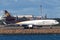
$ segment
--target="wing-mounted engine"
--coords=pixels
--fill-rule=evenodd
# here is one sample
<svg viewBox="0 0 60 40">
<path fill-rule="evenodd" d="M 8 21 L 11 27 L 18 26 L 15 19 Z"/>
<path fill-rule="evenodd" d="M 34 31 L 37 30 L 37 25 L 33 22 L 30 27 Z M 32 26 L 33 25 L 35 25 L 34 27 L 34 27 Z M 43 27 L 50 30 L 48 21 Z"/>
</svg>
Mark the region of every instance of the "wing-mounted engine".
<svg viewBox="0 0 60 40">
<path fill-rule="evenodd" d="M 29 24 L 28 25 L 26 24 L 22 24 L 24 25 L 20 25 L 24 27 L 24 29 L 33 29 L 33 25 Z"/>
</svg>

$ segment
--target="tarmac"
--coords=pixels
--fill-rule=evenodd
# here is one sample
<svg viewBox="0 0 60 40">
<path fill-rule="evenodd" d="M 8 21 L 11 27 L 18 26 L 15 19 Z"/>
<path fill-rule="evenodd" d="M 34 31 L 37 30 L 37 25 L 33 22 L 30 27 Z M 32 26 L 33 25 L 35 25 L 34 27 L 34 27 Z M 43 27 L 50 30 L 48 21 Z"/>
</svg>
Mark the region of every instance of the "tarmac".
<svg viewBox="0 0 60 40">
<path fill-rule="evenodd" d="M 48 27 L 50 26 L 46 27 L 48 26 L 44 27 L 35 27 L 32 29 L 24 29 L 24 27 L 14 26 L 7 26 L 7 27 L 3 25 L 0 25 L 0 34 L 60 34 L 60 26 L 56 26 Z"/>
</svg>

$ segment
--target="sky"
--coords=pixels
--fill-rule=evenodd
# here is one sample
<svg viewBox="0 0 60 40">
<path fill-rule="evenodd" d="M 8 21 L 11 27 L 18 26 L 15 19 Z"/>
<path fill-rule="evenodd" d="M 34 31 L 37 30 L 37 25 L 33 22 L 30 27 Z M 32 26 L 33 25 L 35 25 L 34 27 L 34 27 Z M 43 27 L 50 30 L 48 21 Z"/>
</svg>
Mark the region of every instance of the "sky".
<svg viewBox="0 0 60 40">
<path fill-rule="evenodd" d="M 0 0 L 0 17 L 4 12 L 2 11 L 7 10 L 13 15 L 30 15 L 39 16 L 43 15 L 43 17 L 46 13 L 47 15 L 47 17 L 52 18 L 60 18 L 60 0 Z M 40 5 L 42 5 L 42 12 L 41 14 L 41 9 Z"/>
</svg>

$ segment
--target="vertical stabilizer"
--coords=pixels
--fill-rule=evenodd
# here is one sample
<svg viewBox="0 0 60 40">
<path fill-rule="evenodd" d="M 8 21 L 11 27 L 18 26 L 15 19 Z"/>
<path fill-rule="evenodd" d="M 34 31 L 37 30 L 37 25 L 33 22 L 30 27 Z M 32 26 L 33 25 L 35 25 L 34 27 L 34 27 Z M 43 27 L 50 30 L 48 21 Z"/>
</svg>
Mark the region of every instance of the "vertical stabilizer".
<svg viewBox="0 0 60 40">
<path fill-rule="evenodd" d="M 11 16 L 9 12 L 6 10 L 5 9 L 5 14 L 6 18 L 5 16 L 6 21 L 13 22 L 15 21 L 15 17 Z"/>
<path fill-rule="evenodd" d="M 11 16 L 9 12 L 6 10 L 5 11 L 5 15 L 6 17 Z"/>
</svg>

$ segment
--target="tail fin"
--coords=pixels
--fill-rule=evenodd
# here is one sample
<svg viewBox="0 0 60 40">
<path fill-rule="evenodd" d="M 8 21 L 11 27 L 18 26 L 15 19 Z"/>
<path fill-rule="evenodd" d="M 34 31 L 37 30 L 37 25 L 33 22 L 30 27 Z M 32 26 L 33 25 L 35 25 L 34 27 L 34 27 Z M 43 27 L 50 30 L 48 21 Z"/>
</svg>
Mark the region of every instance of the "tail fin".
<svg viewBox="0 0 60 40">
<path fill-rule="evenodd" d="M 10 21 L 15 20 L 15 17 L 11 16 L 9 12 L 6 10 L 5 11 L 6 21 Z"/>
<path fill-rule="evenodd" d="M 9 12 L 6 10 L 5 11 L 5 15 L 6 17 L 11 16 Z"/>
</svg>

